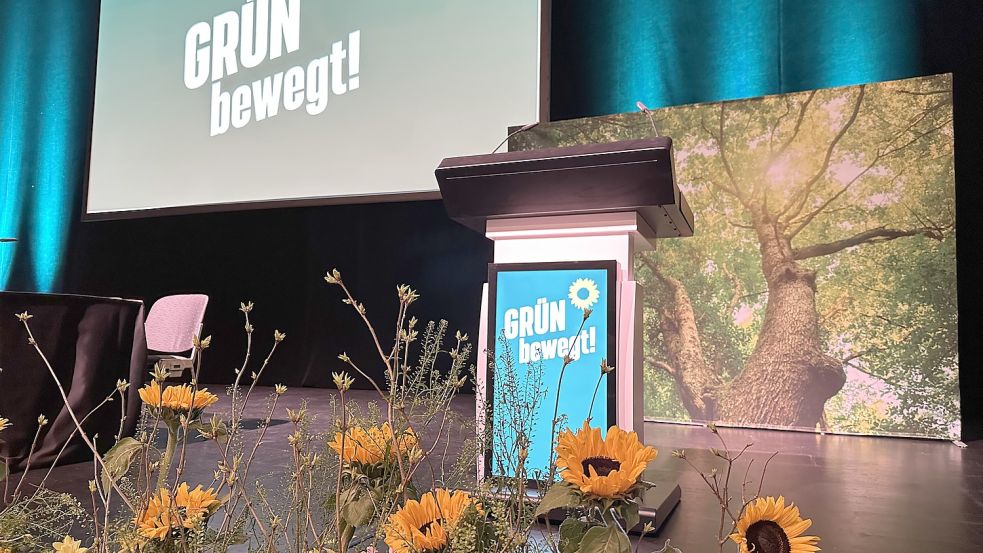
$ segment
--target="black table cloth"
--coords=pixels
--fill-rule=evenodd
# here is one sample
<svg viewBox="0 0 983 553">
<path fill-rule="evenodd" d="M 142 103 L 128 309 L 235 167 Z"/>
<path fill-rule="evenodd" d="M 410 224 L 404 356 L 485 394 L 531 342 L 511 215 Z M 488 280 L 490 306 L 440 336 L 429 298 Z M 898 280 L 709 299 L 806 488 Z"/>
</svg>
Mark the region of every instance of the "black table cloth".
<svg viewBox="0 0 983 553">
<path fill-rule="evenodd" d="M 118 379 L 129 381 L 123 435 L 133 435 L 141 408 L 137 391 L 146 379 L 146 342 L 144 326 L 144 307 L 141 301 L 76 295 L 0 292 L 0 416 L 8 419 L 14 424 L 0 433 L 0 456 L 7 459 L 8 466 L 12 471 L 24 469 L 40 414 L 50 421 L 42 430 L 34 455 L 31 468 L 50 466 L 64 443 L 71 437 L 75 427 L 52 376 L 34 347 L 29 344 L 26 331 L 15 315 L 27 310 L 33 317 L 28 321 L 38 345 L 47 357 L 64 388 L 73 411 L 80 420 L 114 390 Z M 118 397 L 92 414 L 83 425 L 90 437 L 97 435 L 96 446 L 104 452 L 112 446 L 120 425 L 121 409 Z M 91 453 L 77 433 L 57 463 L 62 464 L 91 459 Z"/>
</svg>

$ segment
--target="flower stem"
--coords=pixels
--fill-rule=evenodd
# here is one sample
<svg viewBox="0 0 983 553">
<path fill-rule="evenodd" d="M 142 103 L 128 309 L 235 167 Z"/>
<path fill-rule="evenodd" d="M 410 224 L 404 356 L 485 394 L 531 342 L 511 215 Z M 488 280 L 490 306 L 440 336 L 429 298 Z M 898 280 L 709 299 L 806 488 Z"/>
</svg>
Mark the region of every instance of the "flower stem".
<svg viewBox="0 0 983 553">
<path fill-rule="evenodd" d="M 175 452 L 177 439 L 175 426 L 174 428 L 169 422 L 167 425 L 168 430 L 167 435 L 167 439 L 164 451 L 159 468 L 157 484 L 158 489 L 163 488 L 166 482 L 170 464 L 173 458 Z"/>
<path fill-rule="evenodd" d="M 603 379 L 605 373 L 603 371 L 597 381 L 592 397 L 590 405 L 588 412 L 587 420 L 589 423 L 592 419 L 592 413 L 595 402 L 600 385 Z"/>
</svg>

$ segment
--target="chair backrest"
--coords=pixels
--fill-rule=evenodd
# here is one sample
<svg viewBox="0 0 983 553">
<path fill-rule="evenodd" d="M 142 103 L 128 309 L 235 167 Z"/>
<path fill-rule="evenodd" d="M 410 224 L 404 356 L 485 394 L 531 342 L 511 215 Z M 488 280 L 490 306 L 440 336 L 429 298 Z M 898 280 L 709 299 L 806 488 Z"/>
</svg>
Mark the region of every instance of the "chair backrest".
<svg viewBox="0 0 983 553">
<path fill-rule="evenodd" d="M 200 330 L 208 301 L 208 296 L 200 294 L 187 294 L 167 296 L 160 298 L 152 305 L 145 322 L 147 345 L 150 350 L 168 353 L 174 353 L 187 351 L 193 349 L 193 338 Z"/>
</svg>

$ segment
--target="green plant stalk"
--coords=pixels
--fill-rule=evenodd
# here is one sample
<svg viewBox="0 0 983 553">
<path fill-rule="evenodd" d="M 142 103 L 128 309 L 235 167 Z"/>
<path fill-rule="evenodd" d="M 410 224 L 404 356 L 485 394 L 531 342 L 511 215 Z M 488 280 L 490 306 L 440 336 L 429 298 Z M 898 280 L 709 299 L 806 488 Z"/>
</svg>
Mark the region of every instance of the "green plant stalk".
<svg viewBox="0 0 983 553">
<path fill-rule="evenodd" d="M 169 467 L 173 459 L 175 453 L 177 440 L 176 428 L 171 422 L 167 423 L 168 434 L 164 452 L 161 461 L 158 473 L 157 486 L 158 489 L 164 488 L 166 483 Z"/>
<path fill-rule="evenodd" d="M 599 387 L 603 379 L 605 372 L 604 374 L 603 370 L 597 381 L 592 397 L 588 413 L 587 419 L 588 423 L 592 421 L 592 413 L 595 403 Z"/>
<path fill-rule="evenodd" d="M 551 485 L 556 473 L 554 456 L 555 452 L 557 432 L 557 426 L 559 414 L 559 407 L 560 395 L 562 388 L 563 377 L 567 368 L 573 361 L 568 352 L 561 367 L 558 379 L 556 393 L 550 436 L 551 437 L 549 458 L 548 459 L 550 466 L 549 475 L 548 479 Z M 590 314 L 586 310 L 579 327 L 571 348 L 577 347 L 580 335 Z M 547 517 L 546 522 L 548 530 L 549 528 L 549 521 Z"/>
<path fill-rule="evenodd" d="M 347 410 L 345 394 L 344 388 L 339 388 L 339 392 L 341 401 L 341 435 L 338 470 L 336 488 L 336 499 L 335 503 L 336 515 L 336 519 L 338 526 L 338 540 L 339 550 L 343 553 L 347 550 L 347 545 L 344 538 L 345 530 L 344 525 L 348 525 L 342 519 L 341 490 L 345 459 L 344 459 L 347 434 Z"/>
</svg>

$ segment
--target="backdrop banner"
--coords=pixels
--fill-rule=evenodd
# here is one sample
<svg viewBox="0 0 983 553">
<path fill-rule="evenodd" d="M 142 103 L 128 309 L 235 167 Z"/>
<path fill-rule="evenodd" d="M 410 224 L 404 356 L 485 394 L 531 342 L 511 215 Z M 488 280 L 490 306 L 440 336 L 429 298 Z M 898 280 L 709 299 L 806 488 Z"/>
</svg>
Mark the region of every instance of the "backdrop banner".
<svg viewBox="0 0 983 553">
<path fill-rule="evenodd" d="M 957 332 L 955 208 L 951 74 L 556 122 L 515 136 L 512 149 L 529 149 L 667 135 L 674 139 L 676 178 L 696 213 L 697 236 L 683 240 L 662 240 L 659 250 L 636 258 L 636 277 L 645 288 L 646 417 L 665 421 L 715 421 L 727 424 L 848 433 L 956 438 L 960 433 Z"/>
</svg>

